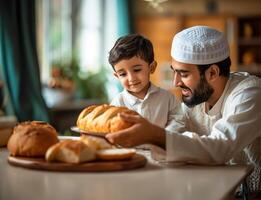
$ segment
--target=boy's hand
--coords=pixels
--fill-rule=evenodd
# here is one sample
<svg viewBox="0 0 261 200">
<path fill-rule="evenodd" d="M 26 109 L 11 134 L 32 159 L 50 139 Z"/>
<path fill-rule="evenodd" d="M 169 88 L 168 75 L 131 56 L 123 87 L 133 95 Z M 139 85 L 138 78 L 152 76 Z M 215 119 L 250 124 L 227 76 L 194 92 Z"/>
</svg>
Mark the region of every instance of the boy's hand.
<svg viewBox="0 0 261 200">
<path fill-rule="evenodd" d="M 117 132 L 111 133 L 106 135 L 106 138 L 112 143 L 117 144 L 124 147 L 131 147 L 143 144 L 156 144 L 161 146 L 165 146 L 165 133 L 164 129 L 161 128 L 150 123 L 145 119 L 139 115 L 133 115 L 125 113 L 119 113 L 120 117 L 124 120 L 128 122 L 134 123 L 134 125 L 126 129 Z"/>
</svg>

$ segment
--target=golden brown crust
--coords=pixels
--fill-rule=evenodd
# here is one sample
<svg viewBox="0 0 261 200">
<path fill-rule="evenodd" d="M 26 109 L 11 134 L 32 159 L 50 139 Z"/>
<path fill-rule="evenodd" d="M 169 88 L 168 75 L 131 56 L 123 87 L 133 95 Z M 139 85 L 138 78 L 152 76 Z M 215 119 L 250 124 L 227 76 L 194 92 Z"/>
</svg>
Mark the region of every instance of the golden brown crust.
<svg viewBox="0 0 261 200">
<path fill-rule="evenodd" d="M 12 156 L 38 157 L 40 157 L 44 156 L 48 148 L 54 144 L 58 142 L 57 132 L 56 131 L 50 124 L 43 122 L 36 121 L 32 121 L 30 122 L 24 122 L 19 124 L 14 128 L 13 133 L 8 142 L 7 148 Z"/>
<path fill-rule="evenodd" d="M 105 135 L 107 133 L 116 132 L 123 129 L 127 128 L 133 125 L 133 124 L 127 122 L 122 120 L 118 115 L 118 113 L 125 112 L 132 114 L 136 114 L 136 112 L 128 109 L 129 108 L 123 107 L 118 107 L 105 104 L 97 106 L 91 106 L 84 109 L 80 114 L 77 120 L 77 127 L 83 131 L 100 133 Z"/>
<path fill-rule="evenodd" d="M 80 114 L 77 121 L 77 126 L 80 126 L 81 123 L 81 119 L 85 118 L 85 116 L 89 114 L 89 113 L 93 111 L 93 109 L 97 107 L 96 105 L 91 105 L 93 106 L 90 106 L 84 109 Z"/>
</svg>

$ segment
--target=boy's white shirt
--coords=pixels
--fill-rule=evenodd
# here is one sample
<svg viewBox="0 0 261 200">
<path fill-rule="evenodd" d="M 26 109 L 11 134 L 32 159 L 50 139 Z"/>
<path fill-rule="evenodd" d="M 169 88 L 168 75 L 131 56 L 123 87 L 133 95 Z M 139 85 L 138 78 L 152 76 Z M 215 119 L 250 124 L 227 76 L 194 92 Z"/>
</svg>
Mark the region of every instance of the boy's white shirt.
<svg viewBox="0 0 261 200">
<path fill-rule="evenodd" d="M 135 111 L 152 123 L 157 125 L 168 130 L 172 130 L 172 129 L 176 130 L 180 124 L 175 123 L 176 120 L 180 121 L 182 118 L 180 102 L 176 98 L 173 94 L 168 91 L 158 87 L 151 83 L 147 93 L 144 99 L 140 99 L 136 97 L 131 94 L 125 89 L 120 93 L 112 100 L 111 105 L 120 106 L 124 106 L 130 109 Z"/>
</svg>

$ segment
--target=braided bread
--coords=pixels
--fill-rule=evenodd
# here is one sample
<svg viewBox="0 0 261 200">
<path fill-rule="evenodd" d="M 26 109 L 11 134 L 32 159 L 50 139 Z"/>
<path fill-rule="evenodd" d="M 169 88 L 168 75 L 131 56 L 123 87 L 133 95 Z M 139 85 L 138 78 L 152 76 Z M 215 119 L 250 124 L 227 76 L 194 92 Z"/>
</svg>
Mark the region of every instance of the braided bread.
<svg viewBox="0 0 261 200">
<path fill-rule="evenodd" d="M 123 121 L 118 115 L 118 113 L 122 112 L 126 112 L 132 114 L 136 114 L 136 112 L 128 109 L 129 108 L 123 107 L 118 107 L 105 104 L 97 106 L 93 105 L 88 107 L 83 110 L 80 114 L 77 120 L 77 127 L 81 130 L 85 131 L 90 132 L 100 133 L 104 135 L 107 133 L 115 132 L 129 127 L 133 124 Z"/>
</svg>

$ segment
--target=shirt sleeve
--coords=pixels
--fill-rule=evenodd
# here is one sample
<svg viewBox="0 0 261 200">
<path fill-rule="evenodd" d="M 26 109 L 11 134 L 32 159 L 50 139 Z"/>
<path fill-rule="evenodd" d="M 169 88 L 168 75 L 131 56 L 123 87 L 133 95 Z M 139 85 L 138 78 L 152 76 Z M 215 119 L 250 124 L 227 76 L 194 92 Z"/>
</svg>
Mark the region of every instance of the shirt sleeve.
<svg viewBox="0 0 261 200">
<path fill-rule="evenodd" d="M 169 103 L 168 120 L 165 129 L 168 131 L 184 132 L 186 130 L 185 127 L 185 120 L 183 112 L 181 108 L 181 102 L 176 99 L 174 95 L 169 95 Z"/>
<path fill-rule="evenodd" d="M 185 162 L 190 163 L 213 164 L 221 164 L 225 163 L 250 144 L 256 139 L 261 136 L 261 93 L 260 87 L 252 87 L 250 88 L 242 89 L 228 97 L 226 100 L 223 115 L 213 126 L 210 134 L 201 136 L 199 134 L 192 132 L 185 132 L 181 133 L 166 131 L 166 147 L 167 155 L 166 159 L 169 161 Z"/>
<path fill-rule="evenodd" d="M 117 106 L 124 106 L 124 105 L 121 94 L 119 94 L 115 97 L 114 97 L 110 104 L 110 105 Z"/>
</svg>

